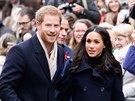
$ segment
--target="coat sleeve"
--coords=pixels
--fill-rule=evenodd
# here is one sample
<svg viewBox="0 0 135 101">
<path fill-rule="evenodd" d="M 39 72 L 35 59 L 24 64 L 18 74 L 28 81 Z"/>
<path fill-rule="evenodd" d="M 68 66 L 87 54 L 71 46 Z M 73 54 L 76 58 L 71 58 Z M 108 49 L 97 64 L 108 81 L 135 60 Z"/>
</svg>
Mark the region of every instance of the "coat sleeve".
<svg viewBox="0 0 135 101">
<path fill-rule="evenodd" d="M 115 74 L 114 79 L 112 91 L 112 97 L 111 101 L 125 101 L 124 95 L 122 90 L 123 86 L 123 80 L 122 76 L 116 76 Z"/>
<path fill-rule="evenodd" d="M 6 60 L 4 65 L 3 70 L 0 77 L 0 97 L 2 101 L 20 101 L 20 99 L 19 99 L 17 94 L 15 90 L 17 88 L 19 81 L 23 74 L 25 65 L 24 63 L 23 54 L 21 52 L 20 48 L 19 48 L 15 46 L 15 47 L 12 48 L 7 55 Z"/>
<path fill-rule="evenodd" d="M 131 73 L 135 75 L 135 46 L 130 46 L 130 47 L 127 53 L 123 62 L 123 68 Z"/>
<path fill-rule="evenodd" d="M 99 11 L 96 6 L 93 0 L 87 0 L 88 8 L 89 9 L 85 9 L 83 13 L 81 14 L 76 15 L 80 17 L 78 18 L 84 18 L 88 19 L 94 23 L 95 24 L 99 24 L 101 15 L 100 15 Z"/>
<path fill-rule="evenodd" d="M 70 72 L 70 69 L 72 61 L 68 60 L 70 61 L 67 60 L 63 69 L 61 72 L 61 75 L 59 76 L 61 76 L 59 80 L 56 85 L 57 90 L 56 91 L 56 96 L 58 100 L 59 101 L 69 101 L 71 94 L 71 88 L 72 80 Z"/>
</svg>

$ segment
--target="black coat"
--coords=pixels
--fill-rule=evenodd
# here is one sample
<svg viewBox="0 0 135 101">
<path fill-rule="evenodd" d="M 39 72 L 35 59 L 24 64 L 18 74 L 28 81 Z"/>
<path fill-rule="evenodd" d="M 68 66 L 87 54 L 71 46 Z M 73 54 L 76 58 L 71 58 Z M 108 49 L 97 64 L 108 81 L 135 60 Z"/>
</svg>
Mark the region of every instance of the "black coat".
<svg viewBox="0 0 135 101">
<path fill-rule="evenodd" d="M 122 77 L 117 76 L 113 75 L 109 75 L 101 74 L 95 70 L 84 61 L 83 61 L 78 69 L 73 73 L 72 74 L 72 80 L 73 78 L 72 85 L 72 101 L 124 101 L 124 96 L 122 92 Z"/>
<path fill-rule="evenodd" d="M 36 35 L 35 34 L 32 38 L 17 45 L 10 50 L 7 56 L 6 61 L 4 65 L 4 69 L 0 77 L 0 97 L 2 100 L 3 101 L 57 101 L 56 99 L 57 95 L 56 93 L 58 85 L 58 80 L 60 76 L 61 72 L 63 68 L 64 62 L 64 55 L 59 46 L 58 49 L 57 70 L 54 77 L 52 81 L 51 82 L 50 75 L 47 59 L 45 55 L 45 53 L 39 42 L 39 41 Z M 57 87 L 54 86 L 57 85 Z"/>
</svg>

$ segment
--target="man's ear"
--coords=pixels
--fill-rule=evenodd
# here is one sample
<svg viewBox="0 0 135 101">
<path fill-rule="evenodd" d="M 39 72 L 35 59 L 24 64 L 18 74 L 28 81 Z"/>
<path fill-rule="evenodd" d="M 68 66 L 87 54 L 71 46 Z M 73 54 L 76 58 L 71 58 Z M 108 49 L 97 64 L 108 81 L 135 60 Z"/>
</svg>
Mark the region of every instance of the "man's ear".
<svg viewBox="0 0 135 101">
<path fill-rule="evenodd" d="M 32 19 L 32 25 L 36 26 L 34 25 L 36 25 L 36 20 L 34 19 Z"/>
<path fill-rule="evenodd" d="M 37 27 L 41 25 L 42 22 L 40 21 L 35 20 L 34 23 L 35 21 L 35 26 Z"/>
</svg>

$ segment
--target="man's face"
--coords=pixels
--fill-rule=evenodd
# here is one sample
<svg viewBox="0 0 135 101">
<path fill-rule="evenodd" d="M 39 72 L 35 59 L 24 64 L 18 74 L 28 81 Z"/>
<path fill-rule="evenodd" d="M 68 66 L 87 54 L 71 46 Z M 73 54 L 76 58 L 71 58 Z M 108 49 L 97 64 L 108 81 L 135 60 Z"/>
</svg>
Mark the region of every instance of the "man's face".
<svg viewBox="0 0 135 101">
<path fill-rule="evenodd" d="M 60 33 L 57 39 L 58 44 L 61 44 L 62 45 L 66 43 L 67 36 L 69 29 L 69 24 L 68 20 L 64 19 L 62 19 L 60 29 Z"/>
<path fill-rule="evenodd" d="M 53 44 L 56 40 L 59 34 L 60 30 L 60 19 L 58 15 L 48 15 L 50 14 L 44 16 L 46 17 L 43 18 L 43 22 L 37 22 L 37 28 L 40 36 L 44 43 L 45 44 Z"/>
<path fill-rule="evenodd" d="M 18 15 L 18 23 L 20 31 L 21 32 L 28 31 L 26 30 L 31 30 L 33 25 L 32 26 L 32 22 L 27 15 L 22 15 L 24 16 Z"/>
</svg>

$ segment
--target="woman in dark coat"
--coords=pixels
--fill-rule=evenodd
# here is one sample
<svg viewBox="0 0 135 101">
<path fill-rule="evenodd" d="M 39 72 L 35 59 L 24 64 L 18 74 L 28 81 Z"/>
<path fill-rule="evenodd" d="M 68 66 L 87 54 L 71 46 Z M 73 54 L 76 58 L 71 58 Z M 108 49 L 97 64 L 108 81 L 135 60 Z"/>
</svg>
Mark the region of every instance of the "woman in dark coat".
<svg viewBox="0 0 135 101">
<path fill-rule="evenodd" d="M 107 31 L 103 28 L 98 26 L 94 26 L 88 29 L 83 37 L 81 42 L 76 49 L 76 50 L 74 53 L 73 65 L 71 68 L 72 87 L 70 94 L 72 94 L 72 101 L 124 101 L 124 98 L 122 90 L 122 72 L 120 64 L 117 62 L 112 54 L 112 47 L 109 35 Z"/>
</svg>

